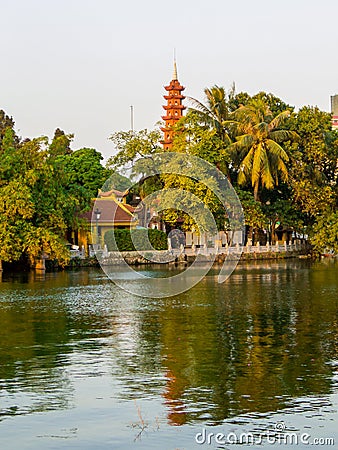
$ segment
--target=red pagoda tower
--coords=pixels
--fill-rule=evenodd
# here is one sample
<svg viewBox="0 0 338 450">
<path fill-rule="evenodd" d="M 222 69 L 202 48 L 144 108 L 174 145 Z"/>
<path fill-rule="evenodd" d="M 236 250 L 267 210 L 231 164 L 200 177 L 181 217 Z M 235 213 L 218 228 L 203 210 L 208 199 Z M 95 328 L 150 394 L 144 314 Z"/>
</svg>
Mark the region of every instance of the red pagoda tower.
<svg viewBox="0 0 338 450">
<path fill-rule="evenodd" d="M 173 127 L 177 122 L 183 115 L 183 110 L 186 109 L 182 102 L 185 97 L 180 93 L 185 89 L 179 82 L 177 77 L 177 73 L 176 60 L 174 63 L 174 68 L 173 77 L 169 85 L 164 87 L 169 94 L 164 96 L 164 99 L 167 100 L 167 105 L 162 106 L 166 112 L 166 115 L 161 117 L 165 122 L 165 126 L 161 128 L 164 134 L 164 138 L 161 142 L 165 150 L 171 150 L 173 143 L 173 133 L 174 135 Z"/>
</svg>

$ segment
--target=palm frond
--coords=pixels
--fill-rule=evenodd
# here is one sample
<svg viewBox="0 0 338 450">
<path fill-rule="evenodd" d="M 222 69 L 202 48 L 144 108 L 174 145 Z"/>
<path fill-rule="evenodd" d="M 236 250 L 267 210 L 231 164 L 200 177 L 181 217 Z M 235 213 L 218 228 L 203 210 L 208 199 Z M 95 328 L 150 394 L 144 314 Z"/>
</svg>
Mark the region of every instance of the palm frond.
<svg viewBox="0 0 338 450">
<path fill-rule="evenodd" d="M 254 147 L 254 154 L 252 168 L 252 176 L 251 174 L 252 186 L 253 186 L 260 180 L 261 176 L 262 168 L 264 164 L 264 160 L 266 157 L 266 153 L 264 147 L 260 142 L 258 145 Z"/>
<path fill-rule="evenodd" d="M 254 140 L 253 136 L 249 134 L 244 134 L 246 135 L 239 136 L 237 139 L 239 140 L 236 142 L 239 142 L 242 148 L 246 149 L 251 147 L 253 146 Z"/>
<path fill-rule="evenodd" d="M 285 161 L 289 161 L 289 157 L 286 152 L 278 143 L 271 139 L 267 139 L 266 141 L 266 145 L 268 148 L 269 152 L 273 155 L 274 155 L 279 159 L 281 159 Z"/>
<path fill-rule="evenodd" d="M 285 110 L 280 113 L 275 117 L 273 118 L 269 124 L 269 131 L 271 131 L 280 126 L 291 114 L 292 113 L 288 110 Z"/>
<path fill-rule="evenodd" d="M 282 181 L 284 181 L 284 182 L 288 180 L 288 170 L 283 160 L 280 159 L 278 162 L 278 167 L 277 165 L 278 171 L 279 175 L 280 174 Z"/>
<path fill-rule="evenodd" d="M 289 140 L 296 141 L 300 140 L 299 139 L 299 137 L 297 133 L 293 131 L 285 130 L 272 130 L 274 131 L 270 131 L 269 136 L 272 139 L 278 142 L 281 142 Z"/>
<path fill-rule="evenodd" d="M 208 108 L 202 103 L 198 100 L 192 97 L 187 97 L 188 101 L 194 106 L 190 108 L 188 108 L 195 111 L 202 112 L 205 114 L 210 115 L 212 115 L 212 113 L 209 108 Z"/>
<path fill-rule="evenodd" d="M 254 148 L 252 147 L 241 163 L 238 176 L 238 183 L 241 185 L 245 184 L 249 178 L 252 169 L 254 154 Z"/>
<path fill-rule="evenodd" d="M 289 159 L 287 152 L 283 149 L 279 143 L 288 140 L 293 140 L 297 137 L 294 132 L 287 130 L 282 130 L 278 129 L 284 120 L 290 115 L 290 111 L 287 110 L 274 117 L 267 103 L 261 98 L 253 98 L 248 104 L 239 107 L 234 113 L 230 115 L 229 127 L 232 126 L 231 132 L 237 135 L 236 140 L 229 148 L 233 151 L 234 157 L 234 161 L 239 160 L 239 166 L 238 183 L 243 184 L 251 178 L 251 183 L 254 189 L 255 198 L 258 198 L 258 192 L 259 186 L 263 186 L 271 190 L 278 182 L 278 175 L 283 180 L 287 180 L 288 174 L 286 163 Z"/>
<path fill-rule="evenodd" d="M 268 124 L 265 122 L 261 122 L 257 124 L 253 127 L 254 130 L 258 132 L 259 136 L 262 138 L 266 137 L 268 134 Z"/>
<path fill-rule="evenodd" d="M 252 147 L 253 143 L 253 139 L 251 135 L 243 135 L 237 137 L 235 142 L 231 143 L 228 147 L 228 149 L 231 153 L 235 154 L 239 154 L 239 156 L 242 156 L 242 154 L 246 155 L 249 149 Z"/>
<path fill-rule="evenodd" d="M 268 189 L 272 189 L 274 186 L 274 174 L 273 169 L 271 166 L 271 161 L 268 154 L 267 149 L 263 145 L 265 154 L 261 170 L 261 180 L 262 186 L 266 187 Z"/>
</svg>

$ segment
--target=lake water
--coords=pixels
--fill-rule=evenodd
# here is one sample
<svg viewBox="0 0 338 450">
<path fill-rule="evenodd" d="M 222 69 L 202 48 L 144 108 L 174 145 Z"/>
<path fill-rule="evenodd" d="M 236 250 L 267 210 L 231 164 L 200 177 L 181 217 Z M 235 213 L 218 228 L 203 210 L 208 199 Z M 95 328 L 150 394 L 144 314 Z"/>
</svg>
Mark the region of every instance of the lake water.
<svg viewBox="0 0 338 450">
<path fill-rule="evenodd" d="M 108 280 L 99 268 L 71 272 L 47 273 L 42 279 L 33 274 L 11 275 L 4 273 L 0 287 L 0 450 L 99 449 L 174 449 L 243 448 L 246 439 L 263 448 L 309 448 L 309 444 L 321 443 L 320 448 L 338 448 L 337 422 L 338 392 L 337 310 L 338 286 L 338 263 L 330 260 L 319 262 L 288 260 L 289 261 L 241 264 L 225 283 L 219 284 L 213 271 L 191 290 L 175 297 L 157 299 L 137 297 L 123 291 Z M 159 269 L 146 268 L 147 272 L 157 273 Z"/>
</svg>

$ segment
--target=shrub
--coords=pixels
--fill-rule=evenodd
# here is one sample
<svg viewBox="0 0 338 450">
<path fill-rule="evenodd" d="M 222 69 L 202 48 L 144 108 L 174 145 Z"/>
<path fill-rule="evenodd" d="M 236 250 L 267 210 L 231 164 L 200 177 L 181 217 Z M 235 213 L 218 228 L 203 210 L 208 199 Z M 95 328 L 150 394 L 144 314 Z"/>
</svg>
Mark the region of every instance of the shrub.
<svg viewBox="0 0 338 450">
<path fill-rule="evenodd" d="M 116 229 L 114 230 L 110 230 L 105 233 L 104 239 L 106 246 L 107 244 L 108 251 L 136 251 L 133 240 L 138 250 L 153 250 L 149 244 L 150 243 L 155 250 L 167 250 L 167 235 L 162 231 L 155 229 Z M 115 242 L 113 241 L 115 236 Z"/>
</svg>

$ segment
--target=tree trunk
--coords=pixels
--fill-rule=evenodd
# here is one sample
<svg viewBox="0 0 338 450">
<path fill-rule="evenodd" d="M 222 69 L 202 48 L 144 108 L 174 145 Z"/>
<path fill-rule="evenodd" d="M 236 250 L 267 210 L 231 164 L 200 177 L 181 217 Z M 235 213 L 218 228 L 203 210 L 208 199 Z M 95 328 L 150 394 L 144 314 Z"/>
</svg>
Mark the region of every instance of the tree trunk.
<svg viewBox="0 0 338 450">
<path fill-rule="evenodd" d="M 257 181 L 254 186 L 254 200 L 258 202 L 260 201 L 259 196 L 259 184 Z"/>
<path fill-rule="evenodd" d="M 0 272 L 4 271 L 3 270 L 2 264 L 2 260 L 0 258 Z"/>
</svg>

